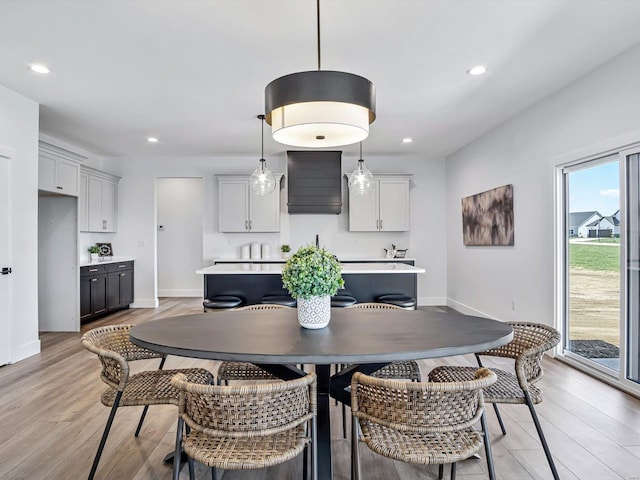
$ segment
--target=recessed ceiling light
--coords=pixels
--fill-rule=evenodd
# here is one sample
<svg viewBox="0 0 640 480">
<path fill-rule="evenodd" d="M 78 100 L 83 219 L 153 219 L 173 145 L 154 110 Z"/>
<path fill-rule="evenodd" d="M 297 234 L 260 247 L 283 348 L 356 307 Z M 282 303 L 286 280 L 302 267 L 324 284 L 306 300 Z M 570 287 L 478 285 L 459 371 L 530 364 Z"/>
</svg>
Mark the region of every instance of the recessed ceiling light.
<svg viewBox="0 0 640 480">
<path fill-rule="evenodd" d="M 158 142 L 158 138 L 154 137 L 147 137 L 147 142 L 152 143 L 156 143 Z"/>
<path fill-rule="evenodd" d="M 413 141 L 413 139 L 409 137 L 407 137 L 402 139 L 402 143 L 409 144 L 407 143 L 412 143 Z"/>
<path fill-rule="evenodd" d="M 40 64 L 30 64 L 28 68 L 34 72 L 42 74 L 46 74 L 50 73 L 50 69 L 44 65 Z"/>
<path fill-rule="evenodd" d="M 472 67 L 467 70 L 468 75 L 475 75 L 473 76 L 485 74 L 488 68 L 484 65 L 477 65 L 473 67 Z"/>
</svg>

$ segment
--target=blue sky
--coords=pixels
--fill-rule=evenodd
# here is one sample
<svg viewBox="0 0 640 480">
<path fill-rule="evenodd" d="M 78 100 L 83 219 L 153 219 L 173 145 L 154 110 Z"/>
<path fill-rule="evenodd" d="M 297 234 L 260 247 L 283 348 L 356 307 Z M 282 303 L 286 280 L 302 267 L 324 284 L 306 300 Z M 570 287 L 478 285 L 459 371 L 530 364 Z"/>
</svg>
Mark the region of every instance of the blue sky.
<svg viewBox="0 0 640 480">
<path fill-rule="evenodd" d="M 569 212 L 596 211 L 605 216 L 615 213 L 619 208 L 619 166 L 618 161 L 616 161 L 574 172 L 569 174 Z"/>
</svg>

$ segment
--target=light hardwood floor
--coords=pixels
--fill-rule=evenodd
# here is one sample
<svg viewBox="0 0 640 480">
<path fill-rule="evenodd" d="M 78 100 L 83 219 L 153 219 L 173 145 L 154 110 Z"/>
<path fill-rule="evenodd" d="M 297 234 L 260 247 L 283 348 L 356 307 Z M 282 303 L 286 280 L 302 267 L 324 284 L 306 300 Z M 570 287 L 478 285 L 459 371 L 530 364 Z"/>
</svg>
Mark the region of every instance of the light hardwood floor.
<svg viewBox="0 0 640 480">
<path fill-rule="evenodd" d="M 82 348 L 79 341 L 82 333 L 42 333 L 42 353 L 18 363 L 0 368 L 0 480 L 79 479 L 86 478 L 109 412 L 98 400 L 105 386 L 99 379 L 99 362 L 96 356 Z M 555 360 L 545 358 L 545 375 L 540 383 L 546 398 L 537 408 L 562 480 L 640 480 L 640 400 L 618 391 Z M 119 408 L 96 478 L 122 480 L 171 479 L 171 467 L 162 463 L 163 456 L 174 447 L 177 408 L 169 406 L 151 407 L 140 436 L 136 439 L 133 433 L 142 408 Z M 502 406 L 508 434 L 502 437 L 491 408 L 488 415 L 496 471 L 499 479 L 514 480 L 548 479 L 552 478 L 528 411 L 525 406 Z M 437 467 L 418 467 L 388 460 L 373 454 L 364 445 L 361 449 L 364 479 L 397 480 L 436 479 Z M 122 311 L 83 327 L 83 331 L 102 325 L 124 323 L 135 324 L 167 316 L 202 312 L 199 299 L 162 299 L 160 308 Z M 349 478 L 349 441 L 341 439 L 341 417 L 339 407 L 332 407 L 334 478 L 340 480 Z M 250 472 L 225 472 L 223 479 L 286 479 L 301 478 L 301 463 L 299 459 L 279 467 Z M 462 480 L 487 479 L 485 459 L 460 462 L 457 477 Z M 165 368 L 202 366 L 215 372 L 216 364 L 209 361 L 170 357 Z M 474 364 L 471 356 L 420 362 L 424 374 L 438 364 Z M 155 368 L 157 361 L 140 362 L 136 369 Z M 198 478 L 210 478 L 207 470 L 198 466 Z M 509 367 L 503 363 L 487 362 L 489 366 Z M 185 467 L 180 478 L 189 478 Z"/>
</svg>

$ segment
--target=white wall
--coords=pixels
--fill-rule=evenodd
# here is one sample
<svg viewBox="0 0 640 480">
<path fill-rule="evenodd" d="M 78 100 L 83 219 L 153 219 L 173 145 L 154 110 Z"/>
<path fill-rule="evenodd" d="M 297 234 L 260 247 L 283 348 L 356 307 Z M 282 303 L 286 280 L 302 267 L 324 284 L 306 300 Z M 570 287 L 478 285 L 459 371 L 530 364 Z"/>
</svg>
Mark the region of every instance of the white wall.
<svg viewBox="0 0 640 480">
<path fill-rule="evenodd" d="M 469 313 L 478 313 L 504 320 L 520 320 L 553 323 L 554 255 L 553 244 L 554 210 L 553 173 L 557 158 L 578 150 L 590 150 L 598 154 L 596 145 L 622 135 L 640 138 L 640 124 L 638 88 L 640 84 L 640 45 L 630 50 L 543 101 L 451 156 L 447 163 L 447 292 L 449 304 Z M 509 183 L 514 184 L 514 207 L 515 247 L 467 247 L 463 246 L 460 204 L 463 197 Z M 516 299 L 516 310 L 512 310 L 512 299 Z"/>
<path fill-rule="evenodd" d="M 16 151 L 16 157 L 12 159 L 11 172 L 11 187 L 12 199 L 11 212 L 12 220 L 10 225 L 13 261 L 11 315 L 11 342 L 10 363 L 15 362 L 39 352 L 37 286 L 38 264 L 38 235 L 37 231 L 38 219 L 38 193 L 37 189 L 38 173 L 38 117 L 39 107 L 37 103 L 0 85 L 0 145 Z"/>
<path fill-rule="evenodd" d="M 408 256 L 416 259 L 416 264 L 427 268 L 427 273 L 418 277 L 418 300 L 420 304 L 444 304 L 446 300 L 446 232 L 440 227 L 446 223 L 445 194 L 445 165 L 443 160 L 430 160 L 414 158 L 365 158 L 369 169 L 375 172 L 413 173 L 411 193 L 411 233 L 348 233 L 346 181 L 343 185 L 344 206 L 342 215 L 286 215 L 286 193 L 283 186 L 281 200 L 282 212 L 280 233 L 227 234 L 218 232 L 217 185 L 214 175 L 225 173 L 249 174 L 257 165 L 257 158 L 218 158 L 105 158 L 99 168 L 122 177 L 119 186 L 119 230 L 111 242 L 121 255 L 133 255 L 136 259 L 135 307 L 152 307 L 157 305 L 156 264 L 156 177 L 201 177 L 203 181 L 204 203 L 203 226 L 203 265 L 210 265 L 214 258 L 239 258 L 241 245 L 252 242 L 269 243 L 274 255 L 282 243 L 288 243 L 295 249 L 302 245 L 314 242 L 316 233 L 320 235 L 320 243 L 340 257 L 355 256 L 382 256 L 384 248 L 394 243 L 399 248 L 409 248 Z M 275 172 L 285 172 L 286 161 L 283 155 L 277 158 L 268 157 L 268 167 Z M 343 172 L 350 172 L 355 168 L 357 157 L 343 155 Z"/>
<path fill-rule="evenodd" d="M 203 277 L 194 272 L 202 266 L 203 256 L 203 187 L 201 178 L 158 178 L 156 182 L 157 214 L 158 278 L 158 297 L 175 296 L 183 297 L 203 295 Z"/>
</svg>

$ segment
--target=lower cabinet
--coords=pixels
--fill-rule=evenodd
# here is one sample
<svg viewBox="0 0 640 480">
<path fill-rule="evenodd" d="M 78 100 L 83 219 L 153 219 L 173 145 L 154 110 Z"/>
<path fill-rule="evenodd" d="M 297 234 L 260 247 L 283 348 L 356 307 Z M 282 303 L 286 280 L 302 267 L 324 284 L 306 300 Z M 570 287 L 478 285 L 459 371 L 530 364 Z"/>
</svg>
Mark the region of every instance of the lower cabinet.
<svg viewBox="0 0 640 480">
<path fill-rule="evenodd" d="M 81 323 L 85 323 L 103 315 L 128 307 L 133 302 L 134 292 L 134 270 L 133 261 L 127 261 L 80 267 L 80 315 Z"/>
</svg>

